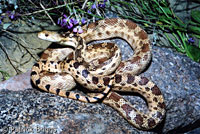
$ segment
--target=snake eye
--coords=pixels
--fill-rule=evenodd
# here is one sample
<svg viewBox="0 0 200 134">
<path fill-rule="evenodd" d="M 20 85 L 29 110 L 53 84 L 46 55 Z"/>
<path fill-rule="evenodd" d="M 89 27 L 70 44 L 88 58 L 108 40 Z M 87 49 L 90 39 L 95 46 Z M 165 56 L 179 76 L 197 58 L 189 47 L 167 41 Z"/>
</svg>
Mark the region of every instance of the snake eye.
<svg viewBox="0 0 200 134">
<path fill-rule="evenodd" d="M 45 36 L 48 37 L 50 35 L 47 33 L 45 33 Z"/>
</svg>

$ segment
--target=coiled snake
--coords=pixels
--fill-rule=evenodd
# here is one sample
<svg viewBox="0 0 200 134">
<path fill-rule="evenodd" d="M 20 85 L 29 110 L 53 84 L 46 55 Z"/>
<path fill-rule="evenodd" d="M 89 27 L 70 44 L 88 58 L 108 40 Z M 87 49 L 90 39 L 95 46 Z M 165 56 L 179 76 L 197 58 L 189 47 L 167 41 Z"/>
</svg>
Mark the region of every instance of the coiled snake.
<svg viewBox="0 0 200 134">
<path fill-rule="evenodd" d="M 165 108 L 164 99 L 160 90 L 155 84 L 146 78 L 134 75 L 142 72 L 150 60 L 151 56 L 151 48 L 148 37 L 145 31 L 131 21 L 114 18 L 110 19 L 101 20 L 83 27 L 84 32 L 82 34 L 78 35 L 69 34 L 65 35 L 54 32 L 44 31 L 38 34 L 39 38 L 50 41 L 67 46 L 71 46 L 75 48 L 75 52 L 62 61 L 41 60 L 33 66 L 31 76 L 33 83 L 40 88 L 46 91 L 66 97 L 79 100 L 85 102 L 95 102 L 106 96 L 103 102 L 117 110 L 123 117 L 137 128 L 146 130 L 151 129 L 161 122 L 165 114 Z M 103 45 L 110 49 L 112 48 L 115 53 L 109 56 L 113 57 L 107 64 L 109 67 L 100 66 L 99 71 L 92 70 L 87 68 L 85 63 L 89 63 L 89 58 L 86 49 L 88 50 L 85 44 L 91 41 L 111 38 L 115 38 L 117 37 L 122 38 L 128 42 L 134 50 L 134 55 L 129 60 L 118 62 L 120 55 L 117 47 L 111 43 L 109 43 Z M 79 94 L 70 92 L 65 89 L 61 89 L 62 86 L 53 85 L 52 83 L 47 84 L 50 80 L 46 79 L 54 77 L 48 72 L 55 73 L 60 73 L 60 75 L 73 76 L 70 80 L 76 79 L 75 80 L 82 85 L 92 91 L 98 90 L 102 92 L 93 97 L 87 96 L 83 96 Z M 145 113 L 141 112 L 132 106 L 131 103 L 126 100 L 114 91 L 132 92 L 136 92 L 142 95 L 147 100 L 149 112 Z M 103 69 L 107 73 L 111 73 L 117 66 L 117 69 L 114 74 L 105 75 Z M 108 58 L 102 57 L 100 61 L 107 62 Z M 96 67 L 96 65 L 89 65 L 91 68 Z M 107 95 L 107 94 L 112 87 L 112 91 Z M 41 76 L 47 77 L 42 79 Z M 91 49 L 95 48 L 91 45 Z M 107 72 L 109 69 L 113 70 Z M 44 75 L 48 74 L 48 76 Z"/>
</svg>

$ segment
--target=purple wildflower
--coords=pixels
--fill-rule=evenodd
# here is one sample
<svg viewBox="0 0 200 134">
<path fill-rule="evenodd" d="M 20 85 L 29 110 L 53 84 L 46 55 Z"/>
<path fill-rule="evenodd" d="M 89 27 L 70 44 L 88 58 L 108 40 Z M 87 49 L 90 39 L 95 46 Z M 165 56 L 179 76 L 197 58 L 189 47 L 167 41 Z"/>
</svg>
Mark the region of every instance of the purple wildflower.
<svg viewBox="0 0 200 134">
<path fill-rule="evenodd" d="M 63 17 L 66 18 L 68 17 L 64 14 Z"/>
<path fill-rule="evenodd" d="M 105 3 L 101 4 L 98 4 L 98 7 L 103 8 L 105 8 Z"/>
<path fill-rule="evenodd" d="M 79 34 L 83 33 L 83 29 L 81 27 L 78 31 Z"/>
<path fill-rule="evenodd" d="M 12 19 L 14 19 L 15 15 L 14 17 L 14 14 L 11 14 L 10 17 Z"/>
<path fill-rule="evenodd" d="M 78 26 L 74 28 L 73 31 L 75 33 L 79 33 L 79 34 L 83 33 L 83 29 L 79 26 Z"/>
<path fill-rule="evenodd" d="M 78 28 L 76 26 L 73 30 L 74 33 L 77 33 L 78 32 Z"/>
<path fill-rule="evenodd" d="M 69 17 L 67 17 L 64 13 L 63 17 L 59 18 L 57 24 L 61 25 L 63 27 L 68 27 L 66 28 L 71 29 L 74 25 L 72 24 L 77 23 L 75 19 L 73 18 L 69 19 Z"/>
<path fill-rule="evenodd" d="M 62 27 L 66 26 L 67 22 L 68 24 L 69 18 L 70 17 L 67 17 L 64 13 L 63 17 L 59 18 L 58 21 L 58 25 L 59 23 Z"/>
<path fill-rule="evenodd" d="M 18 15 L 14 12 L 16 11 L 8 11 L 6 12 L 8 16 L 11 20 L 17 19 L 16 18 Z"/>
<path fill-rule="evenodd" d="M 70 19 L 70 23 L 74 23 L 72 24 L 77 25 L 78 23 L 78 21 L 76 19 L 72 18 Z"/>
<path fill-rule="evenodd" d="M 68 17 L 64 14 L 62 17 L 58 18 L 57 24 L 61 25 L 63 27 L 67 27 L 65 28 L 73 30 L 73 32 L 78 33 L 79 33 L 79 34 L 83 32 L 82 28 L 79 26 L 86 23 L 86 20 L 83 18 L 76 20 L 76 19 L 72 17 L 73 18 Z"/>
<path fill-rule="evenodd" d="M 81 24 L 85 24 L 86 22 L 86 21 L 83 17 L 81 20 Z"/>
<path fill-rule="evenodd" d="M 70 22 L 67 26 L 68 29 L 71 29 L 73 26 L 72 22 L 71 24 Z"/>
<path fill-rule="evenodd" d="M 106 4 L 107 0 L 104 0 L 103 3 L 99 3 L 98 6 L 98 7 L 103 8 L 107 7 L 106 6 Z"/>
<path fill-rule="evenodd" d="M 96 4 L 94 3 L 91 8 L 91 9 L 95 9 L 96 8 Z"/>
<path fill-rule="evenodd" d="M 74 22 L 74 25 L 77 25 L 79 23 L 76 19 Z"/>
<path fill-rule="evenodd" d="M 86 11 L 90 14 L 92 14 L 92 12 L 90 10 Z"/>
<path fill-rule="evenodd" d="M 190 43 L 194 43 L 196 41 L 192 38 L 189 38 L 188 41 Z"/>
<path fill-rule="evenodd" d="M 64 18 L 63 20 L 62 18 L 62 23 L 65 24 L 67 23 L 69 19 L 68 18 Z"/>
<path fill-rule="evenodd" d="M 61 22 L 61 18 L 59 18 L 58 17 L 57 24 L 60 24 Z"/>
</svg>

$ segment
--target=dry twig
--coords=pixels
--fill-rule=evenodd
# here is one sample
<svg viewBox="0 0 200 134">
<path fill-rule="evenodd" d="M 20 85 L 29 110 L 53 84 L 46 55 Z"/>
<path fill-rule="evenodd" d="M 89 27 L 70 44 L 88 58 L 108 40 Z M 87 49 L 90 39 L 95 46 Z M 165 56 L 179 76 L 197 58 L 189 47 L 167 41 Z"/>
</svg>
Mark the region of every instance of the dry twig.
<svg viewBox="0 0 200 134">
<path fill-rule="evenodd" d="M 21 16 L 28 16 L 39 13 L 52 10 L 59 8 L 65 7 L 67 5 L 71 5 L 75 3 L 76 2 L 71 2 L 73 3 L 69 3 L 61 5 L 54 7 L 41 10 L 30 13 L 24 14 Z"/>
<path fill-rule="evenodd" d="M 47 11 L 46 9 L 45 11 L 45 8 L 40 1 L 40 5 L 44 10 L 45 14 L 48 16 L 51 21 L 52 21 L 53 25 L 57 25 L 56 24 Z"/>
</svg>

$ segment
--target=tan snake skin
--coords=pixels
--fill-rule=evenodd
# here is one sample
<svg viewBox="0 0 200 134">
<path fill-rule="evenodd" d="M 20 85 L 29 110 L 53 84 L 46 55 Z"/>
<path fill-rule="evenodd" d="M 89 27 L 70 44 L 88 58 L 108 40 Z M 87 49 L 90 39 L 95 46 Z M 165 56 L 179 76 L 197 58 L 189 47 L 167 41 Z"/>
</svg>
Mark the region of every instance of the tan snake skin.
<svg viewBox="0 0 200 134">
<path fill-rule="evenodd" d="M 117 91 L 137 92 L 144 96 L 148 104 L 149 112 L 145 114 L 132 107 L 131 104 L 116 93 L 112 91 L 109 94 L 103 102 L 111 106 L 121 113 L 129 122 L 138 128 L 143 129 L 149 129 L 154 128 L 157 124 L 161 122 L 165 114 L 165 106 L 163 97 L 159 89 L 155 84 L 144 77 L 135 76 L 133 75 L 141 72 L 145 68 L 151 57 L 149 40 L 147 34 L 139 27 L 134 23 L 128 20 L 116 19 L 107 19 L 95 23 L 89 24 L 88 27 L 84 26 L 84 33 L 80 35 L 84 40 L 87 43 L 93 40 L 99 40 L 108 38 L 119 37 L 124 39 L 131 45 L 135 52 L 132 58 L 125 62 L 121 62 L 115 74 L 107 76 L 94 75 L 90 75 L 90 72 L 84 68 L 81 64 L 82 60 L 78 60 L 78 57 L 81 56 L 87 59 L 85 50 L 81 45 L 80 49 L 78 45 L 74 45 L 76 41 L 71 41 L 71 37 L 69 38 L 53 32 L 43 32 L 44 37 L 38 36 L 41 38 L 51 41 L 75 47 L 75 48 L 80 50 L 80 54 L 76 57 L 78 61 L 68 62 L 65 61 L 60 63 L 54 62 L 39 62 L 35 65 L 33 67 L 32 79 L 35 84 L 38 85 L 36 81 L 40 78 L 35 79 L 34 77 L 38 75 L 42 71 L 40 70 L 52 72 L 68 73 L 72 75 L 77 74 L 81 75 L 76 77 L 81 77 L 81 79 L 77 80 L 81 84 L 91 90 L 98 89 L 100 90 L 105 89 L 100 98 L 106 94 L 110 89 L 112 85 L 112 90 Z M 50 88 L 49 89 L 50 92 L 58 94 L 62 96 L 68 97 L 70 93 L 67 94 L 61 90 L 54 90 Z M 95 102 L 95 98 L 91 101 L 86 97 L 88 102 Z M 78 96 L 74 95 L 75 99 L 81 99 Z M 48 40 L 50 35 L 52 40 Z M 44 90 L 46 89 L 46 84 Z"/>
</svg>

